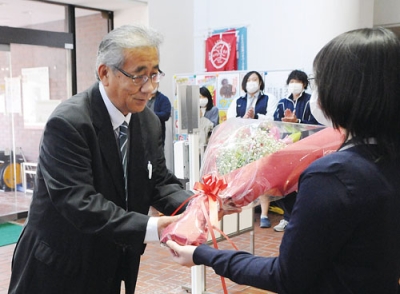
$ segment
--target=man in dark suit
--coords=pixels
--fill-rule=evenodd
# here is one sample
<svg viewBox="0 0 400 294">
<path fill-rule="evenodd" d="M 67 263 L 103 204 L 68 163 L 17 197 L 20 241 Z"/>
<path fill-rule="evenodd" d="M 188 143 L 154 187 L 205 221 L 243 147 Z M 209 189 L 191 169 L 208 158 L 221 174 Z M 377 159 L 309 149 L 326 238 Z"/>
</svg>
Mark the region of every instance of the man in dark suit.
<svg viewBox="0 0 400 294">
<path fill-rule="evenodd" d="M 97 84 L 62 103 L 53 113 L 46 124 L 41 143 L 35 188 L 27 222 L 14 253 L 9 293 L 36 293 L 101 294 L 120 293 L 121 281 L 125 282 L 126 293 L 134 293 L 141 255 L 147 242 L 157 241 L 161 230 L 178 218 L 169 216 L 153 217 L 147 216 L 150 205 L 168 216 L 190 196 L 191 192 L 184 190 L 179 181 L 166 167 L 159 119 L 150 109 L 146 108 L 146 104 L 162 76 L 159 72 L 159 45 L 162 38 L 153 30 L 132 26 L 123 26 L 106 35 L 100 45 L 96 65 Z M 128 162 L 125 176 L 118 142 L 119 128 L 123 122 L 128 123 Z"/>
</svg>

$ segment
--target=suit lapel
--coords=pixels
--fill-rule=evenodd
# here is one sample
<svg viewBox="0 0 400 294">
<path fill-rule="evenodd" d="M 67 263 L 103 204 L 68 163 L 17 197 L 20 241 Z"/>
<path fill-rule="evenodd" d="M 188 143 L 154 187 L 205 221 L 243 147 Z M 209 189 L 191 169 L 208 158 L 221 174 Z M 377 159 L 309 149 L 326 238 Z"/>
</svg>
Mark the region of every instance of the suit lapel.
<svg viewBox="0 0 400 294">
<path fill-rule="evenodd" d="M 93 111 L 93 123 L 97 131 L 99 148 L 101 150 L 103 161 L 110 172 L 111 179 L 114 184 L 119 195 L 125 200 L 125 196 L 122 165 L 120 161 L 119 152 L 114 132 L 108 112 L 98 88 L 98 83 L 92 89 L 91 103 Z"/>
</svg>

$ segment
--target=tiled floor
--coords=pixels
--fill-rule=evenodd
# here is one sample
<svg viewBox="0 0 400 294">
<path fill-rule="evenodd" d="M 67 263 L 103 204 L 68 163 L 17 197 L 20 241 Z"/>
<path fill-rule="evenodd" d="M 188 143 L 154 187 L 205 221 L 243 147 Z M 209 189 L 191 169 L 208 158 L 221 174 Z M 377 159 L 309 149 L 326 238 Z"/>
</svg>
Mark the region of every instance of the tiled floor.
<svg viewBox="0 0 400 294">
<path fill-rule="evenodd" d="M 12 219 L 21 214 L 25 214 L 29 208 L 30 203 L 32 194 L 15 191 L 5 192 L 2 190 L 0 190 L 0 220 L 10 218 Z"/>
<path fill-rule="evenodd" d="M 191 275 L 191 269 L 177 265 L 171 261 L 168 250 L 162 248 L 157 244 L 149 244 L 142 258 L 136 293 L 143 294 L 149 294 L 190 293 Z M 272 228 L 264 229 L 259 229 L 259 217 L 256 213 L 255 218 L 256 222 L 254 226 L 254 242 L 255 254 L 262 256 L 276 256 L 283 233 L 274 232 Z M 6 209 L 15 213 L 23 213 L 22 206 L 28 208 L 30 198 L 29 194 L 18 193 L 18 195 L 9 195 L 0 192 L 0 220 L 9 220 L 14 217 L 8 213 L 8 217 L 3 216 L 7 214 Z M 10 276 L 10 265 L 12 255 L 15 245 L 9 245 L 0 247 L 0 294 L 6 294 Z M 215 274 L 211 269 L 206 268 L 206 293 L 223 293 L 220 277 Z M 227 288 L 229 293 L 256 294 L 273 294 L 271 292 L 236 284 L 225 278 Z M 231 239 L 240 250 L 251 251 L 251 232 L 246 232 Z M 273 227 L 277 224 L 282 217 L 271 212 L 269 216 Z M 232 245 L 228 241 L 223 241 L 218 243 L 219 248 L 224 249 L 232 249 Z M 122 289 L 121 294 L 125 293 Z M 18 221 L 22 223 L 23 219 Z"/>
</svg>

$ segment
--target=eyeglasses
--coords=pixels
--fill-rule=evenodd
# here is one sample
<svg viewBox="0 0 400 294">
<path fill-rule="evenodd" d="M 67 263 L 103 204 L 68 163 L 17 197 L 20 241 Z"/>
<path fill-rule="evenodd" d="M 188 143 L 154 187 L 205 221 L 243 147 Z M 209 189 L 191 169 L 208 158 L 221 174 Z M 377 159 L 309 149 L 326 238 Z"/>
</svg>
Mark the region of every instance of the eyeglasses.
<svg viewBox="0 0 400 294">
<path fill-rule="evenodd" d="M 151 80 L 152 84 L 159 83 L 161 79 L 161 78 L 165 76 L 165 75 L 166 74 L 159 69 L 157 70 L 160 72 L 150 75 L 150 77 L 145 75 L 134 76 L 129 74 L 120 68 L 116 67 L 115 68 L 128 78 L 132 79 L 133 83 L 137 86 L 141 86 L 145 84 L 148 80 Z"/>
</svg>

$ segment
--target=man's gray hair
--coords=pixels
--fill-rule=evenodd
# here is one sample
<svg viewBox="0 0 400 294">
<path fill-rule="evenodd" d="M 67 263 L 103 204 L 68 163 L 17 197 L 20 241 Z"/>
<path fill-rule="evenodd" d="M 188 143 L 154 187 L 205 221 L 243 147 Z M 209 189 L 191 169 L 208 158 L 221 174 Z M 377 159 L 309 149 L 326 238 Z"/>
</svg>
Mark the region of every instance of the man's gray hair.
<svg viewBox="0 0 400 294">
<path fill-rule="evenodd" d="M 159 46 L 163 40 L 162 35 L 156 31 L 150 28 L 142 26 L 126 25 L 115 29 L 110 32 L 104 37 L 99 46 L 96 62 L 96 77 L 99 81 L 98 69 L 101 64 L 104 64 L 114 69 L 123 65 L 124 61 L 124 50 L 127 49 L 139 47 L 156 47 L 159 53 Z"/>
</svg>

